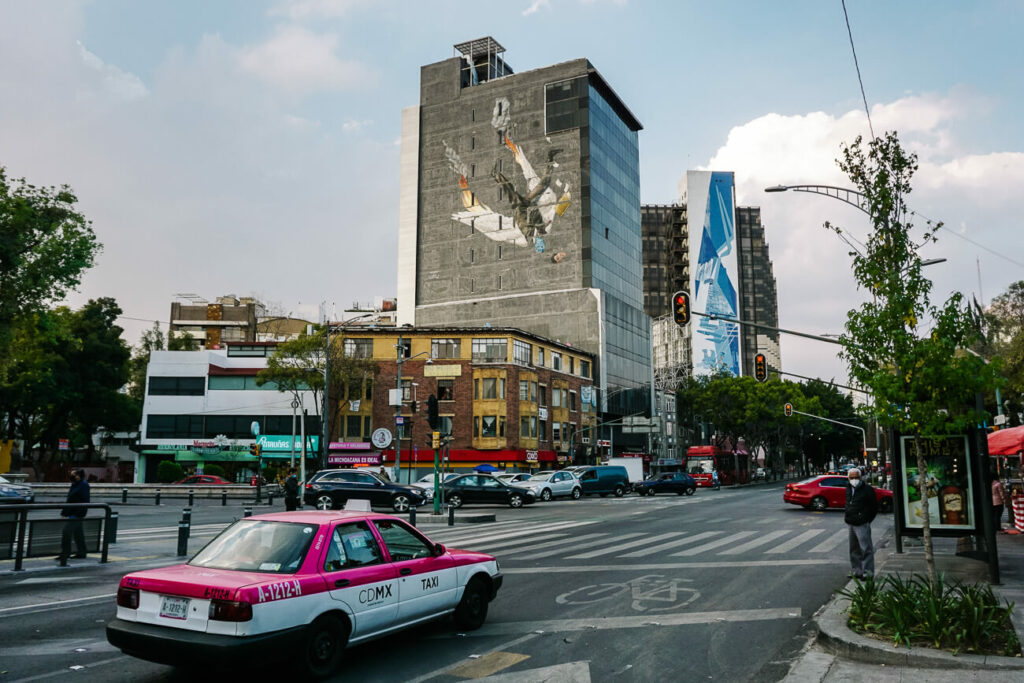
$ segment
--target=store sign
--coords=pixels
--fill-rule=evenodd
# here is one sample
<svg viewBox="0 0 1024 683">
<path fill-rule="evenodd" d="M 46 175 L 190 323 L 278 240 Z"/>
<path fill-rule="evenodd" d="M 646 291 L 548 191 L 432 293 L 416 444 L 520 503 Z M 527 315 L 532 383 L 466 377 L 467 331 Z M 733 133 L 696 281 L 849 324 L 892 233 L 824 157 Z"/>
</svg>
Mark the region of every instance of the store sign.
<svg viewBox="0 0 1024 683">
<path fill-rule="evenodd" d="M 525 461 L 531 463 L 535 463 L 539 461 L 539 455 L 537 450 L 527 450 L 525 454 Z"/>
<path fill-rule="evenodd" d="M 329 446 L 329 450 L 335 451 L 336 450 L 344 450 L 348 451 L 353 450 L 362 451 L 367 450 L 371 450 L 372 444 L 368 442 L 330 442 Z"/>
<path fill-rule="evenodd" d="M 70 439 L 62 438 L 59 441 L 59 451 L 66 451 L 70 449 L 69 440 Z"/>
<path fill-rule="evenodd" d="M 548 420 L 548 409 L 545 407 L 538 407 L 538 420 Z"/>
<path fill-rule="evenodd" d="M 335 465 L 380 465 L 383 461 L 380 453 L 357 454 L 353 453 L 332 453 L 328 455 L 328 464 Z"/>
<path fill-rule="evenodd" d="M 968 455 L 968 437 L 962 435 L 931 438 L 918 437 L 916 444 L 922 449 L 927 471 L 923 473 L 918 471 L 915 437 L 901 437 L 901 465 L 906 478 L 902 498 L 906 527 L 912 529 L 922 528 L 924 518 L 923 501 L 926 496 L 928 503 L 928 517 L 932 529 L 972 530 L 977 526 L 974 507 L 973 482 Z"/>
<path fill-rule="evenodd" d="M 423 377 L 457 377 L 462 375 L 462 366 L 459 364 L 441 364 L 436 363 L 429 365 L 425 365 L 423 369 Z"/>
<path fill-rule="evenodd" d="M 254 441 L 259 445 L 263 451 L 284 452 L 289 452 L 293 450 L 297 452 L 302 452 L 302 440 L 301 436 L 297 435 L 292 439 L 291 435 L 261 435 Z M 319 436 L 307 436 L 307 451 L 311 450 L 317 451 L 319 447 Z"/>
<path fill-rule="evenodd" d="M 602 440 L 600 439 L 596 442 L 598 447 L 611 447 L 611 441 L 609 440 Z"/>
</svg>

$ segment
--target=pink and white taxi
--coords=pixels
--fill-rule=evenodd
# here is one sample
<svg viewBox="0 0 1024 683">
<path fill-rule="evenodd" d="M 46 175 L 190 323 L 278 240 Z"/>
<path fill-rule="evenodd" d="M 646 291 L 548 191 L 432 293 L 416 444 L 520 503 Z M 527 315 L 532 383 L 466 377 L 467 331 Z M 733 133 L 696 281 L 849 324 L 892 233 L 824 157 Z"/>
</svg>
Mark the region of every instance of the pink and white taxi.
<svg viewBox="0 0 1024 683">
<path fill-rule="evenodd" d="M 389 515 L 344 511 L 311 511 L 260 515 L 236 521 L 185 564 L 137 572 L 122 577 L 117 594 L 117 617 L 107 625 L 107 640 L 127 654 L 159 663 L 185 666 L 236 659 L 260 664 L 276 656 L 302 664 L 310 677 L 323 678 L 337 668 L 345 647 L 453 613 L 458 628 L 475 630 L 485 622 L 488 606 L 503 582 L 497 561 L 490 555 L 446 548 L 398 518 Z"/>
</svg>

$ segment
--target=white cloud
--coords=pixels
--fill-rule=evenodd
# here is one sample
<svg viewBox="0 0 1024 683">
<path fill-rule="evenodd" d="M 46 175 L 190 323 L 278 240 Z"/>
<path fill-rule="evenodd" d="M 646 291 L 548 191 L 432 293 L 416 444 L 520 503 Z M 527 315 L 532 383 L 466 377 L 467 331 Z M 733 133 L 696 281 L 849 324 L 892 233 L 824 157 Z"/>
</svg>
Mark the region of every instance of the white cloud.
<svg viewBox="0 0 1024 683">
<path fill-rule="evenodd" d="M 138 77 L 115 66 L 108 64 L 84 47 L 81 42 L 76 41 L 82 62 L 87 67 L 100 75 L 102 87 L 121 100 L 130 101 L 141 99 L 148 94 L 148 90 L 142 81 Z"/>
<path fill-rule="evenodd" d="M 366 0 L 279 0 L 268 12 L 273 16 L 285 16 L 294 20 L 320 17 L 325 18 L 340 17 L 358 7 L 366 4 Z"/>
<path fill-rule="evenodd" d="M 342 123 L 342 129 L 344 132 L 351 133 L 360 132 L 363 128 L 372 124 L 372 120 L 347 120 Z"/>
<path fill-rule="evenodd" d="M 318 34 L 297 26 L 280 27 L 273 37 L 261 44 L 242 49 L 239 55 L 239 62 L 243 69 L 253 74 L 262 80 L 281 89 L 299 94 L 328 90 L 343 90 L 359 84 L 367 75 L 367 67 L 356 61 L 343 60 L 337 55 L 338 37 L 330 33 Z"/>
<path fill-rule="evenodd" d="M 523 16 L 529 16 L 538 12 L 542 8 L 550 8 L 550 4 L 549 0 L 534 0 L 522 13 Z"/>
</svg>

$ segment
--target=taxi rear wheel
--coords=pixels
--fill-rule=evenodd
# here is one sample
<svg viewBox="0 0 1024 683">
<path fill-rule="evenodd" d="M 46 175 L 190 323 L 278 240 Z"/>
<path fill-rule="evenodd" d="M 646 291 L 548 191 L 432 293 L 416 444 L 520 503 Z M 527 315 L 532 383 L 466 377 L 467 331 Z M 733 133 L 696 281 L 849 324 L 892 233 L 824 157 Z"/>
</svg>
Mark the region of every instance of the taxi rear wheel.
<svg viewBox="0 0 1024 683">
<path fill-rule="evenodd" d="M 309 626 L 305 646 L 303 664 L 307 674 L 315 680 L 323 679 L 329 676 L 337 669 L 346 645 L 348 630 L 342 620 L 334 616 L 326 615 L 317 619 Z"/>
<path fill-rule="evenodd" d="M 480 628 L 486 620 L 488 609 L 488 591 L 485 582 L 481 579 L 473 579 L 468 584 L 454 614 L 455 623 L 460 629 L 473 630 Z"/>
<path fill-rule="evenodd" d="M 332 497 L 328 495 L 320 495 L 316 500 L 316 508 L 320 510 L 330 510 L 334 508 L 334 502 Z"/>
<path fill-rule="evenodd" d="M 392 507 L 397 512 L 407 512 L 411 506 L 410 498 L 403 494 L 396 494 L 392 500 Z"/>
</svg>

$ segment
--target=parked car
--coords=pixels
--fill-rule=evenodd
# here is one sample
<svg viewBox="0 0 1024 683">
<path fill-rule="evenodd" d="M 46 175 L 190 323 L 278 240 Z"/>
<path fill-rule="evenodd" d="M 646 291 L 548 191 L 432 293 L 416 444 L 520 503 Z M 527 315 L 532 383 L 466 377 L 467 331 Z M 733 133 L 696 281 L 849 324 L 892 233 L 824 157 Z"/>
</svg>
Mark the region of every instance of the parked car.
<svg viewBox="0 0 1024 683">
<path fill-rule="evenodd" d="M 784 502 L 819 511 L 823 511 L 829 508 L 845 509 L 845 493 L 848 480 L 845 476 L 827 475 L 819 475 L 794 484 L 787 484 L 783 496 Z M 876 496 L 879 511 L 885 513 L 891 512 L 894 504 L 893 492 L 888 489 L 875 487 Z"/>
<path fill-rule="evenodd" d="M 630 484 L 627 471 L 624 466 L 590 466 L 576 472 L 584 495 L 592 495 L 596 494 L 605 497 L 610 494 L 621 497 L 632 488 Z"/>
<path fill-rule="evenodd" d="M 485 622 L 490 602 L 494 600 L 503 582 L 495 557 L 482 553 L 445 548 L 399 518 L 373 513 L 304 511 L 260 515 L 235 521 L 186 564 L 137 571 L 121 578 L 116 599 L 116 617 L 106 625 L 107 641 L 128 655 L 164 664 L 193 667 L 236 665 L 263 667 L 270 663 L 287 662 L 290 679 L 315 680 L 327 678 L 339 667 L 345 648 L 451 615 L 460 632 L 479 628 Z"/>
<path fill-rule="evenodd" d="M 231 485 L 233 483 L 219 476 L 211 475 L 191 475 L 173 483 L 175 484 L 194 485 L 217 485 L 221 486 L 226 485 Z"/>
<path fill-rule="evenodd" d="M 411 486 L 417 487 L 424 491 L 426 496 L 432 499 L 434 488 L 434 474 L 430 473 L 421 477 L 418 481 L 412 482 Z M 439 472 L 439 479 L 441 483 L 460 475 L 453 472 Z"/>
<path fill-rule="evenodd" d="M 658 493 L 674 493 L 678 495 L 693 495 L 697 488 L 696 480 L 684 472 L 669 472 L 661 474 L 658 478 L 644 480 L 636 485 L 635 490 L 641 495 L 648 495 L 652 496 Z"/>
<path fill-rule="evenodd" d="M 509 485 L 490 475 L 484 474 L 469 474 L 458 476 L 444 483 L 444 500 L 457 508 L 469 503 L 496 504 L 506 504 L 515 509 L 534 502 L 536 498 L 532 492 L 519 486 Z"/>
<path fill-rule="evenodd" d="M 422 505 L 428 497 L 420 487 L 398 484 L 384 481 L 375 474 L 367 471 L 339 469 L 319 470 L 307 483 L 304 490 L 303 502 L 322 510 L 342 508 L 349 499 L 361 499 L 370 501 L 371 506 L 390 507 L 397 512 L 406 512 L 412 507 Z"/>
<path fill-rule="evenodd" d="M 565 471 L 542 471 L 533 475 L 527 480 L 515 485 L 531 491 L 537 498 L 543 501 L 548 501 L 556 497 L 570 497 L 578 500 L 582 495 L 582 486 L 574 473 Z"/>
<path fill-rule="evenodd" d="M 16 484 L 1 476 L 0 477 L 0 504 L 7 504 L 24 503 L 29 504 L 34 502 L 34 492 L 30 486 L 23 484 Z"/>
<path fill-rule="evenodd" d="M 494 475 L 500 480 L 508 484 L 511 484 L 528 481 L 533 476 L 528 473 L 499 473 Z"/>
</svg>

